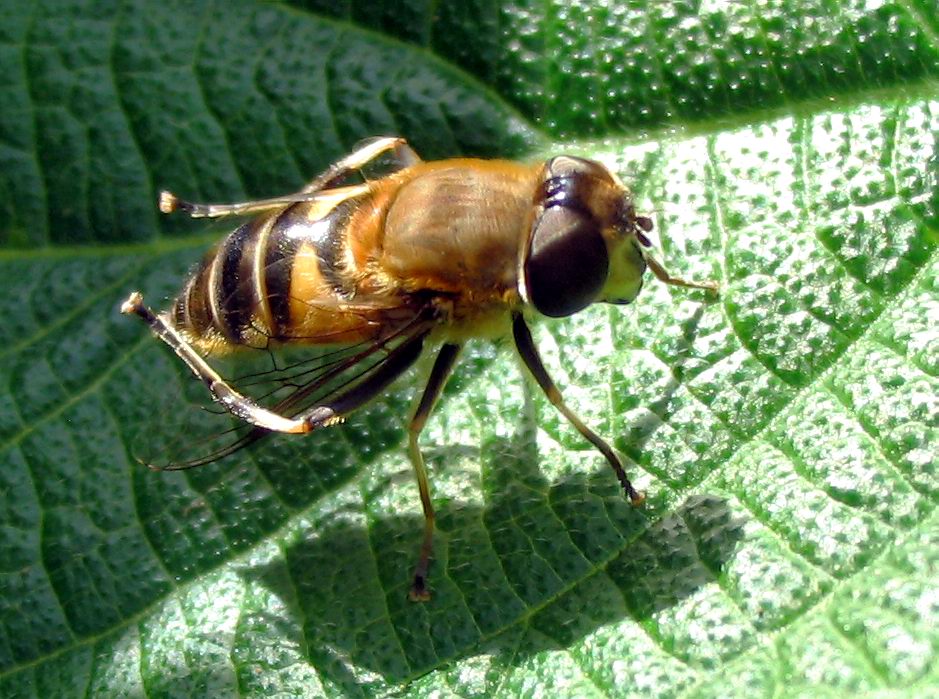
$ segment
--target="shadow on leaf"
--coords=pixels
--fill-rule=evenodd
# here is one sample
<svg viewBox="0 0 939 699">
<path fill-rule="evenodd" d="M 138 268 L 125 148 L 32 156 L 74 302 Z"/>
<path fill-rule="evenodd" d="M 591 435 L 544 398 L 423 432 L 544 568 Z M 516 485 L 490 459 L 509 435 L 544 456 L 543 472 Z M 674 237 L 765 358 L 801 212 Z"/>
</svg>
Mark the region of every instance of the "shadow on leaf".
<svg viewBox="0 0 939 699">
<path fill-rule="evenodd" d="M 543 650 L 568 647 L 600 628 L 627 619 L 641 623 L 714 582 L 744 534 L 725 500 L 714 496 L 693 496 L 681 502 L 660 482 L 641 509 L 631 507 L 606 465 L 592 470 L 585 464 L 600 461 L 588 445 L 570 454 L 570 472 L 549 482 L 543 474 L 537 439 L 539 406 L 528 383 L 512 437 L 489 436 L 480 446 L 452 445 L 425 448 L 430 474 L 441 474 L 454 464 L 469 460 L 479 463 L 485 504 L 437 500 L 437 532 L 430 578 L 433 599 L 427 604 L 409 603 L 407 596 L 424 522 L 412 515 L 336 516 L 285 550 L 285 560 L 241 572 L 246 578 L 257 581 L 283 599 L 289 616 L 276 622 L 303 637 L 295 641 L 324 680 L 351 691 L 373 683 L 401 684 L 460 659 L 485 654 L 494 664 L 510 667 Z M 660 399 L 663 412 L 678 386 L 670 383 Z M 689 325 L 693 333 L 700 315 L 696 314 Z"/>
<path fill-rule="evenodd" d="M 549 485 L 537 472 L 537 458 L 531 458 L 532 440 L 523 434 L 519 439 L 490 439 L 482 448 L 485 491 L 493 494 L 483 507 L 452 502 L 438 508 L 438 533 L 431 573 L 433 599 L 425 605 L 408 602 L 407 592 L 423 525 L 419 518 L 393 515 L 363 522 L 336 521 L 287 548 L 285 561 L 241 571 L 247 579 L 257 581 L 280 597 L 289 610 L 291 628 L 302 629 L 302 646 L 321 677 L 348 690 L 376 680 L 396 685 L 462 658 L 486 653 L 496 664 L 513 665 L 541 650 L 566 647 L 601 627 L 628 618 L 641 622 L 710 584 L 733 554 L 743 532 L 721 497 L 695 495 L 673 508 L 666 505 L 667 493 L 654 493 L 643 511 L 631 507 L 608 472 L 577 473 Z M 466 447 L 455 446 L 434 452 L 433 462 Z"/>
</svg>

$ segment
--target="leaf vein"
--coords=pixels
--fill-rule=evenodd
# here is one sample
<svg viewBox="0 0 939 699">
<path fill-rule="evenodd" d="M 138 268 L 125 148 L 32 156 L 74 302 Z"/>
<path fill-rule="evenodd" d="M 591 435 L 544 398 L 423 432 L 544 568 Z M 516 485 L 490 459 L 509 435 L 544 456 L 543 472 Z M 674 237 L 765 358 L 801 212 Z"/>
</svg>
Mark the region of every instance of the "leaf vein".
<svg viewBox="0 0 939 699">
<path fill-rule="evenodd" d="M 821 615 L 825 620 L 828 627 L 837 637 L 846 648 L 855 652 L 855 656 L 860 658 L 870 673 L 872 679 L 874 679 L 883 687 L 889 687 L 890 683 L 886 674 L 870 653 L 867 647 L 856 639 L 851 637 L 835 620 L 831 615 L 831 610 L 829 609 L 826 614 Z"/>
<path fill-rule="evenodd" d="M 38 180 L 41 184 L 42 190 L 38 193 L 45 215 L 42 219 L 45 225 L 45 229 L 39 232 L 43 240 L 37 242 L 49 242 L 51 228 L 51 215 L 52 211 L 49 205 L 50 187 L 46 170 L 43 166 L 43 160 L 37 156 L 42 151 L 39 140 L 39 127 L 38 110 L 34 105 L 39 104 L 39 96 L 31 78 L 28 54 L 39 19 L 40 10 L 38 5 L 30 4 L 32 11 L 25 34 L 25 38 L 21 46 L 21 62 L 23 70 L 23 83 L 30 102 L 32 121 L 31 128 L 33 151 L 37 155 L 36 163 L 39 174 Z"/>
<path fill-rule="evenodd" d="M 919 494 L 928 497 L 932 495 L 929 489 L 919 484 L 910 476 L 887 450 L 878 432 L 874 430 L 842 393 L 829 384 L 826 392 L 831 395 L 853 420 L 858 427 L 866 436 L 870 442 L 895 474 L 899 478 Z"/>
</svg>

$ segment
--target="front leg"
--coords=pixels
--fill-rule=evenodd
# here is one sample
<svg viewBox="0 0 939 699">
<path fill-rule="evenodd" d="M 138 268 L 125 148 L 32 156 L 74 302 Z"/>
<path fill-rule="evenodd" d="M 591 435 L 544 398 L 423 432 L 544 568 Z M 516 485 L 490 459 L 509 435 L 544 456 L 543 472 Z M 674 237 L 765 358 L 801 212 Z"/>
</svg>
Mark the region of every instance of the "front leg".
<svg viewBox="0 0 939 699">
<path fill-rule="evenodd" d="M 625 492 L 634 506 L 640 506 L 645 500 L 645 494 L 635 489 L 628 477 L 619 458 L 608 444 L 581 421 L 579 417 L 565 405 L 560 392 L 547 372 L 539 355 L 530 332 L 521 314 L 516 312 L 513 317 L 513 334 L 516 346 L 522 359 L 549 400 L 587 440 L 591 442 L 604 456 L 614 471 Z"/>
<path fill-rule="evenodd" d="M 644 254 L 644 258 L 649 268 L 655 277 L 664 283 L 670 285 L 691 288 L 702 289 L 714 292 L 719 291 L 719 284 L 715 281 L 710 280 L 702 282 L 695 281 L 673 276 L 666 270 L 662 264 L 649 254 Z"/>
</svg>

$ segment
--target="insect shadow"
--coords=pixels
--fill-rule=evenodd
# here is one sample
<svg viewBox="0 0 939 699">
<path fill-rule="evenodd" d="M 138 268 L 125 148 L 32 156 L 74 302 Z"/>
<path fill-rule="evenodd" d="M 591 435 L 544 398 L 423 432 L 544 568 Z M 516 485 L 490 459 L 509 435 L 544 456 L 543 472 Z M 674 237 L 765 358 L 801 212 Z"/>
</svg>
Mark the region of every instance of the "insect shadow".
<svg viewBox="0 0 939 699">
<path fill-rule="evenodd" d="M 407 600 L 407 567 L 421 521 L 417 516 L 381 516 L 366 524 L 337 517 L 288 547 L 277 563 L 242 570 L 241 575 L 280 596 L 287 610 L 283 615 L 256 621 L 295 641 L 323 678 L 350 693 L 368 690 L 362 684 L 404 684 L 434 669 L 474 655 L 487 655 L 495 665 L 516 666 L 527 656 L 547 649 L 567 647 L 601 627 L 627 619 L 642 622 L 715 581 L 744 534 L 724 498 L 700 494 L 678 502 L 663 485 L 650 493 L 644 509 L 631 507 L 605 466 L 592 457 L 584 459 L 585 469 L 549 482 L 540 471 L 533 403 L 527 399 L 514 436 L 489 438 L 480 446 L 454 445 L 428 449 L 431 472 L 466 458 L 480 463 L 485 504 L 450 502 L 439 509 L 439 540 L 435 552 L 433 601 L 419 606 Z"/>
</svg>

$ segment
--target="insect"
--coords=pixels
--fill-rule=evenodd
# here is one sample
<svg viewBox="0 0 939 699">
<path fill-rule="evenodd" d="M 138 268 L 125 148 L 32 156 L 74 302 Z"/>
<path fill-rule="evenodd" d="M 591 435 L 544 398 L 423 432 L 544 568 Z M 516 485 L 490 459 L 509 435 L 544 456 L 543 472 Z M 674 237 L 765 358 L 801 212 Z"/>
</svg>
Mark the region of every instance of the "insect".
<svg viewBox="0 0 939 699">
<path fill-rule="evenodd" d="M 627 304 L 638 295 L 646 268 L 666 284 L 716 291 L 716 282 L 694 282 L 672 276 L 649 254 L 652 220 L 637 213 L 628 191 L 613 172 L 595 161 L 561 154 L 535 166 L 504 160 L 457 159 L 423 162 L 403 138 L 374 138 L 334 164 L 298 192 L 275 198 L 224 205 L 189 203 L 164 191 L 159 206 L 165 214 L 179 209 L 194 217 L 253 215 L 210 252 L 166 312 L 154 314 L 135 291 L 121 308 L 142 318 L 207 387 L 215 401 L 250 427 L 246 435 L 202 457 L 165 465 L 169 469 L 189 468 L 216 460 L 273 432 L 301 434 L 335 424 L 384 390 L 431 346 L 438 352 L 408 426 L 408 453 L 417 481 L 425 521 L 423 537 L 409 595 L 415 602 L 430 599 L 428 582 L 435 514 L 418 438 L 467 339 L 510 335 L 525 365 L 552 404 L 603 454 L 633 505 L 642 504 L 645 495 L 634 488 L 616 452 L 569 409 L 539 356 L 525 317 L 536 315 L 567 317 L 596 302 Z M 352 348 L 296 379 L 267 407 L 216 372 L 205 359 L 248 346 L 261 348 L 305 344 Z M 350 177 L 378 159 L 390 160 L 392 170 L 380 178 L 349 184 Z"/>
</svg>

